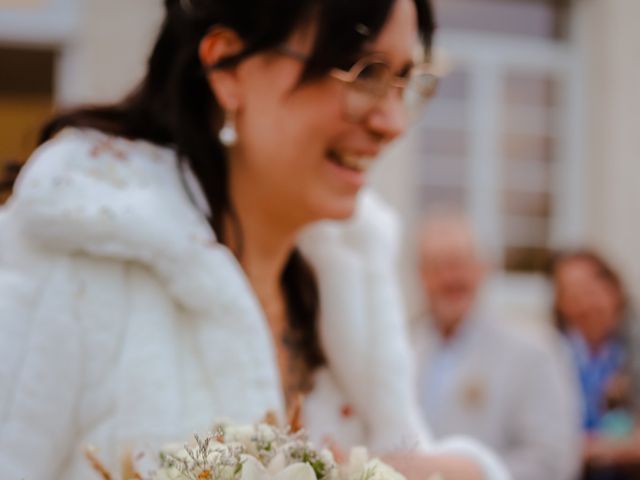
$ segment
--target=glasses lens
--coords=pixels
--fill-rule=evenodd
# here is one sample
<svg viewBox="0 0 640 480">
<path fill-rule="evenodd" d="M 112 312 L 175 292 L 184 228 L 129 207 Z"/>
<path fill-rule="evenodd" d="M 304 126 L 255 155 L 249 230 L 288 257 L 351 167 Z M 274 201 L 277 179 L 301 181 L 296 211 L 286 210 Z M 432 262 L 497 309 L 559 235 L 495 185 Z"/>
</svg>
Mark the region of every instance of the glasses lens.
<svg viewBox="0 0 640 480">
<path fill-rule="evenodd" d="M 358 70 L 346 93 L 347 112 L 350 118 L 354 120 L 359 120 L 366 115 L 374 108 L 376 104 L 386 93 L 388 88 L 391 75 L 389 66 L 382 62 L 375 61 L 362 64 Z"/>
<path fill-rule="evenodd" d="M 385 62 L 375 60 L 355 65 L 353 70 L 354 76 L 349 79 L 344 79 L 348 85 L 345 94 L 347 113 L 352 120 L 359 121 L 376 107 L 377 103 L 389 93 L 389 89 L 395 87 L 394 76 L 390 68 Z M 423 108 L 429 99 L 434 95 L 437 84 L 437 77 L 424 68 L 418 66 L 411 71 L 400 87 L 409 115 L 413 118 L 421 114 Z"/>
<path fill-rule="evenodd" d="M 435 94 L 438 82 L 438 77 L 433 74 L 426 71 L 416 70 L 409 78 L 404 91 L 404 99 L 408 109 L 412 117 L 420 115 L 423 111 L 428 102 Z"/>
<path fill-rule="evenodd" d="M 389 66 L 381 62 L 373 62 L 364 64 L 356 76 L 353 84 L 354 88 L 368 92 L 372 95 L 383 96 L 386 92 L 391 76 Z"/>
</svg>

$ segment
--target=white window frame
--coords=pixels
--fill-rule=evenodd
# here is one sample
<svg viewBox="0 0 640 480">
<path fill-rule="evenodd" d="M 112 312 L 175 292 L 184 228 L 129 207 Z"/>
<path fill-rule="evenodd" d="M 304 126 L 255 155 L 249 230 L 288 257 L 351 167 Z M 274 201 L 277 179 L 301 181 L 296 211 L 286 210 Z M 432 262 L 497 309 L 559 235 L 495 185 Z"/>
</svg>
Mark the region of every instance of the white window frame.
<svg viewBox="0 0 640 480">
<path fill-rule="evenodd" d="M 468 160 L 470 172 L 467 187 L 468 211 L 475 228 L 484 244 L 489 246 L 500 264 L 504 253 L 504 226 L 502 222 L 502 183 L 501 167 L 504 163 L 504 155 L 501 148 L 501 109 L 496 107 L 503 105 L 503 81 L 507 72 L 518 71 L 552 74 L 559 81 L 562 92 L 560 96 L 557 143 L 549 192 L 553 203 L 550 220 L 550 246 L 555 247 L 580 243 L 586 239 L 584 122 L 585 114 L 585 91 L 582 62 L 578 49 L 570 42 L 563 43 L 545 39 L 528 39 L 503 35 L 447 30 L 439 33 L 437 45 L 443 48 L 453 65 L 460 67 L 469 74 L 467 99 L 469 111 L 466 129 L 470 138 Z M 488 289 L 488 295 L 504 308 L 508 310 L 515 305 L 543 312 L 549 302 L 549 293 L 541 274 L 502 272 L 497 275 Z"/>
</svg>

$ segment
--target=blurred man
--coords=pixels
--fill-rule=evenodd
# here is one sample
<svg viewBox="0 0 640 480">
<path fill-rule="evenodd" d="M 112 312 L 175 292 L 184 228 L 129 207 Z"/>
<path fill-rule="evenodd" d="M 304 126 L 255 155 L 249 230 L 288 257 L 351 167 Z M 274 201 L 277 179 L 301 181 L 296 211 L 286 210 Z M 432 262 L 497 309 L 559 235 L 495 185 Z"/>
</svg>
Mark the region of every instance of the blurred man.
<svg viewBox="0 0 640 480">
<path fill-rule="evenodd" d="M 424 225 L 420 237 L 420 270 L 423 288 L 428 304 L 429 320 L 422 325 L 422 334 L 416 336 L 420 399 L 424 414 L 435 435 L 466 434 L 477 438 L 493 448 L 503 458 L 515 480 L 571 480 L 577 473 L 580 449 L 579 410 L 576 392 L 568 374 L 566 365 L 548 349 L 499 322 L 479 305 L 478 296 L 487 270 L 469 226 L 463 217 L 441 217 Z"/>
</svg>

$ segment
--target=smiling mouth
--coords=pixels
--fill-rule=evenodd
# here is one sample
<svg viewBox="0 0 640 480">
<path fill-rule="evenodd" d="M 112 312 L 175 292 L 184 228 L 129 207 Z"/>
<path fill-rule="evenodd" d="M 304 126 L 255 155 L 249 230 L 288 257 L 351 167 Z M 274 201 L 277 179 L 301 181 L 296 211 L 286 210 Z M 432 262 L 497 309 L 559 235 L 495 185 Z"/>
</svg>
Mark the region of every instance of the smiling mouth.
<svg viewBox="0 0 640 480">
<path fill-rule="evenodd" d="M 374 162 L 374 158 L 369 156 L 353 155 L 341 153 L 334 150 L 330 150 L 327 155 L 327 156 L 331 162 L 341 167 L 357 172 L 363 173 L 367 171 Z"/>
</svg>

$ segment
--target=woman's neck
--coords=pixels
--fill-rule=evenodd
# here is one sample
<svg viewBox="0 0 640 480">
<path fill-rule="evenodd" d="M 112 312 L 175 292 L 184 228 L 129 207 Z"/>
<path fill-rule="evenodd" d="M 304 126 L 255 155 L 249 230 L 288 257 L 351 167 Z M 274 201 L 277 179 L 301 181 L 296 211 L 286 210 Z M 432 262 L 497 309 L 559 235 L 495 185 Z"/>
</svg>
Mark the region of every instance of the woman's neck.
<svg viewBox="0 0 640 480">
<path fill-rule="evenodd" d="M 295 246 L 295 240 L 298 229 L 286 224 L 276 210 L 272 210 L 267 199 L 261 200 L 251 195 L 243 195 L 241 191 L 236 191 L 236 195 L 232 195 L 235 216 L 235 220 L 228 216 L 225 222 L 228 245 L 238 259 L 270 321 L 276 312 L 280 312 L 276 317 L 282 317 L 284 305 L 284 297 L 280 280 L 288 259 Z"/>
<path fill-rule="evenodd" d="M 261 306 L 271 334 L 286 403 L 290 402 L 303 385 L 299 372 L 304 371 L 304 359 L 292 347 L 290 340 L 289 312 L 286 295 L 281 281 L 284 270 L 294 248 L 297 234 L 302 225 L 292 222 L 286 208 L 279 208 L 268 195 L 256 188 L 257 182 L 237 175 L 237 162 L 231 176 L 230 188 L 234 217 L 230 215 L 225 219 L 226 242 L 239 261 Z"/>
<path fill-rule="evenodd" d="M 288 258 L 294 248 L 293 235 L 285 235 L 274 232 L 260 221 L 264 219 L 259 216 L 255 219 L 238 211 L 237 218 L 239 229 L 235 228 L 230 218 L 227 222 L 226 229 L 229 239 L 229 247 L 236 256 L 263 306 L 266 300 L 281 296 L 280 279 Z M 235 238 L 237 229 L 240 238 Z"/>
</svg>

